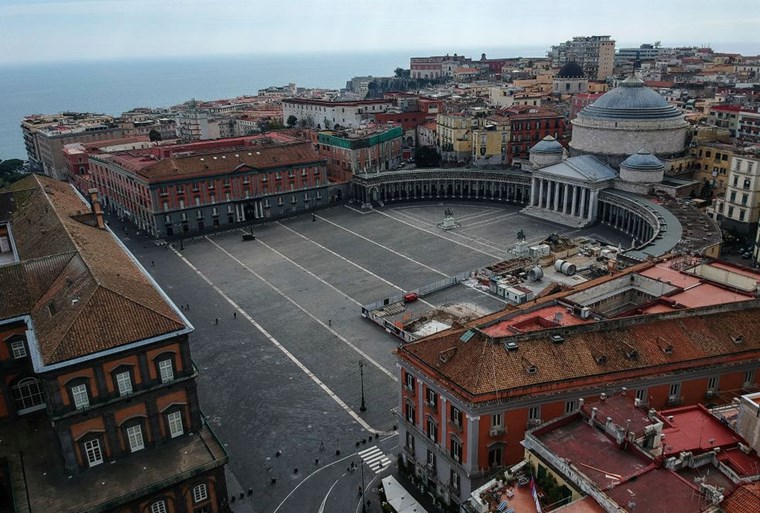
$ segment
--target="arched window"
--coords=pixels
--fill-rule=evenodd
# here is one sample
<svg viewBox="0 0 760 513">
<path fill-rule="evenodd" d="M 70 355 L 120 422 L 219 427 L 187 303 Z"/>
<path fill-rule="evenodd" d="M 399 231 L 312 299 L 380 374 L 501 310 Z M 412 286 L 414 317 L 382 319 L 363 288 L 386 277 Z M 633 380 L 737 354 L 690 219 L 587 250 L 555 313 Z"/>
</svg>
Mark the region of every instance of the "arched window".
<svg viewBox="0 0 760 513">
<path fill-rule="evenodd" d="M 20 414 L 26 413 L 44 408 L 44 396 L 40 388 L 38 380 L 32 377 L 28 377 L 22 379 L 12 387 L 12 393 L 17 413 Z"/>
<path fill-rule="evenodd" d="M 150 512 L 153 513 L 167 513 L 167 511 L 166 504 L 164 500 L 160 500 L 155 502 L 151 505 Z"/>
<path fill-rule="evenodd" d="M 199 484 L 193 488 L 193 502 L 198 503 L 204 501 L 208 498 L 207 488 L 206 484 Z"/>
</svg>

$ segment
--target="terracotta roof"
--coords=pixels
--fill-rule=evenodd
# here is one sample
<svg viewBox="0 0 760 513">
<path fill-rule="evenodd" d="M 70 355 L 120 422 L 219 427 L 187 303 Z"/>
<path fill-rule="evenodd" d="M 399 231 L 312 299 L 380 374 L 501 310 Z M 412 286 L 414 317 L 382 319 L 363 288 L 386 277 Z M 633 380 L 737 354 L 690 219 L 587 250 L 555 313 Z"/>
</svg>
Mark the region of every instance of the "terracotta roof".
<svg viewBox="0 0 760 513">
<path fill-rule="evenodd" d="M 451 330 L 403 346 L 396 350 L 398 356 L 426 372 L 464 399 L 473 402 L 520 396 L 524 394 L 557 390 L 623 379 L 632 375 L 662 374 L 692 367 L 699 360 L 702 365 L 727 361 L 733 356 L 744 359 L 760 355 L 760 317 L 755 300 L 750 314 L 745 310 L 747 302 L 728 306 L 736 310 L 716 314 L 702 308 L 670 314 L 632 317 L 577 326 L 562 327 L 564 343 L 553 344 L 549 331 L 515 336 L 501 341 L 517 341 L 518 351 L 508 351 L 503 343 L 493 343 L 490 338 L 478 333 L 466 342 L 459 340 L 466 329 Z M 743 335 L 742 344 L 734 343 L 732 336 Z M 663 350 L 663 339 L 670 347 L 670 351 Z"/>
<path fill-rule="evenodd" d="M 0 276 L 9 278 L 0 282 L 0 298 L 17 291 L 16 286 L 24 283 L 23 294 L 8 311 L 0 306 L 0 315 L 31 313 L 42 365 L 49 365 L 184 329 L 186 325 L 175 310 L 108 231 L 97 228 L 90 210 L 70 185 L 38 175 L 33 175 L 14 184 L 17 206 L 11 218 L 11 225 L 21 263 L 0 270 Z"/>
<path fill-rule="evenodd" d="M 105 155 L 97 155 L 97 159 L 117 164 L 152 183 L 204 176 L 222 175 L 248 171 L 280 168 L 326 162 L 326 160 L 318 155 L 311 142 L 299 141 L 294 143 L 274 144 L 269 146 L 257 145 L 214 151 L 196 152 L 186 156 L 175 155 L 171 157 L 158 160 L 147 155 L 124 153 Z"/>
<path fill-rule="evenodd" d="M 755 513 L 760 511 L 760 482 L 751 483 L 740 485 L 721 505 L 721 509 L 726 513 Z"/>
</svg>

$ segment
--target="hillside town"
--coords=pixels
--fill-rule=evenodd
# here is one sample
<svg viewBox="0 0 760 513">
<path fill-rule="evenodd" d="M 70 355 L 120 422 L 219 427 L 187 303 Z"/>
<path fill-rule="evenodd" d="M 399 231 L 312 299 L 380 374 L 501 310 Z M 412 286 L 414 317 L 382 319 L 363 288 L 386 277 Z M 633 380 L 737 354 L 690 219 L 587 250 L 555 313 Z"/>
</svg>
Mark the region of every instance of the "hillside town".
<svg viewBox="0 0 760 513">
<path fill-rule="evenodd" d="M 706 46 L 666 47 L 657 41 L 621 49 L 611 35 L 589 35 L 551 44 L 544 55 L 514 58 L 451 54 L 416 57 L 387 77 L 350 77 L 341 90 L 275 85 L 237 98 L 192 100 L 167 108 L 137 107 L 118 116 L 80 112 L 30 114 L 20 121 L 29 172 L 0 190 L 0 357 L 3 366 L 0 407 L 0 512 L 216 513 L 300 510 L 287 500 L 297 491 L 326 502 L 335 485 L 345 511 L 498 513 L 665 512 L 760 512 L 760 328 L 760 137 L 760 57 L 718 52 Z M 291 403 L 306 411 L 312 400 L 318 422 L 281 411 Z M 267 404 L 249 409 L 231 400 L 243 391 Z M 245 367 L 284 355 L 287 368 Z"/>
</svg>

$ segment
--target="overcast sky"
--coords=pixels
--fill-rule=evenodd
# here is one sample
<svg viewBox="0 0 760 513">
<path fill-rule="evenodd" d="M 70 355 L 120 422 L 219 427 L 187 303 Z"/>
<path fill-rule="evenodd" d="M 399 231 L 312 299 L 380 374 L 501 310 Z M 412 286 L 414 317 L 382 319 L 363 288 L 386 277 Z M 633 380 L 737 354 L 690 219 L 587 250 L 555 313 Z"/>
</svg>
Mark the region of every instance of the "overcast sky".
<svg viewBox="0 0 760 513">
<path fill-rule="evenodd" d="M 620 47 L 662 40 L 663 45 L 710 45 L 717 50 L 760 54 L 760 0 L 569 0 L 386 0 L 382 1 L 348 0 L 0 0 L 0 63 L 18 63 L 42 61 L 239 54 L 258 54 L 349 51 L 448 50 L 484 48 L 545 48 L 578 35 L 611 35 Z"/>
</svg>

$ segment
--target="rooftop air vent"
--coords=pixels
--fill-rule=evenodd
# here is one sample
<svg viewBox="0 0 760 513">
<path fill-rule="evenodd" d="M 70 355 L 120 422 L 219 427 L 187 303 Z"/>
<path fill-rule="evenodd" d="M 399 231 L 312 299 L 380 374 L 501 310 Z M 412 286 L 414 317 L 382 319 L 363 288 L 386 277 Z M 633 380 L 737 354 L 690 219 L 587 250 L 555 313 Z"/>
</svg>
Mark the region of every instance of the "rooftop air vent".
<svg viewBox="0 0 760 513">
<path fill-rule="evenodd" d="M 564 337 L 561 335 L 555 334 L 550 336 L 551 340 L 554 344 L 562 344 L 564 341 Z"/>
<path fill-rule="evenodd" d="M 638 355 L 638 354 L 637 350 L 628 344 L 627 343 L 623 343 L 623 350 L 625 355 L 627 359 L 632 360 L 637 359 Z"/>
<path fill-rule="evenodd" d="M 736 344 L 741 344 L 744 342 L 743 337 L 743 335 L 739 335 L 735 336 L 731 336 L 732 341 Z"/>
<path fill-rule="evenodd" d="M 506 350 L 511 352 L 519 350 L 518 349 L 518 345 L 515 341 L 505 342 L 505 348 Z"/>
<path fill-rule="evenodd" d="M 525 370 L 528 374 L 536 374 L 538 370 L 537 366 L 531 363 L 530 361 L 523 357 L 522 360 L 522 364 Z"/>
<path fill-rule="evenodd" d="M 595 361 L 599 364 L 604 364 L 607 362 L 607 358 L 606 355 L 602 354 L 595 354 L 594 357 Z"/>
</svg>

